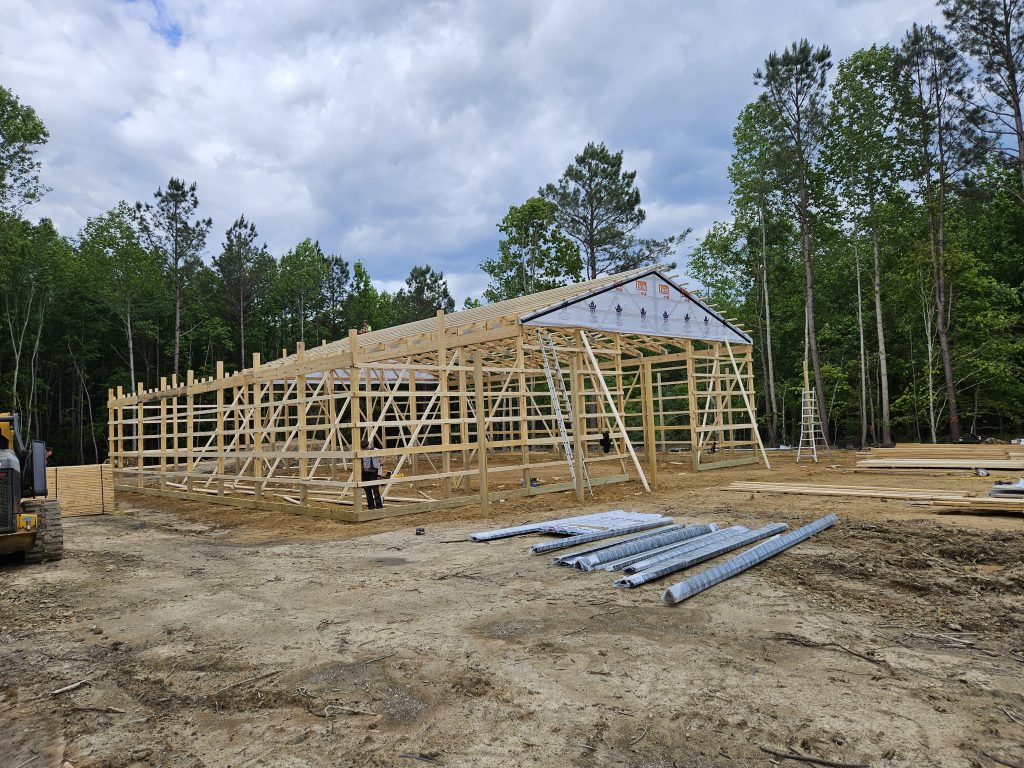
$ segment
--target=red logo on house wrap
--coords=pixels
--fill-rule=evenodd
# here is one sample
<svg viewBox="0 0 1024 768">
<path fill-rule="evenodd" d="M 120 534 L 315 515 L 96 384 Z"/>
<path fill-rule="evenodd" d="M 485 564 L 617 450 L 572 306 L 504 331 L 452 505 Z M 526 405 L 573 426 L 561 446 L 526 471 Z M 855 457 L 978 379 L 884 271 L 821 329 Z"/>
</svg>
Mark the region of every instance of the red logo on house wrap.
<svg viewBox="0 0 1024 768">
<path fill-rule="evenodd" d="M 658 287 L 660 295 L 668 299 L 669 295 L 669 286 L 663 284 L 659 284 Z"/>
<path fill-rule="evenodd" d="M 621 292 L 624 290 L 624 286 L 622 285 L 617 285 L 615 289 L 617 290 L 615 291 Z"/>
<path fill-rule="evenodd" d="M 641 294 L 646 295 L 648 287 L 646 281 L 641 280 L 637 280 L 635 284 L 637 289 Z"/>
</svg>

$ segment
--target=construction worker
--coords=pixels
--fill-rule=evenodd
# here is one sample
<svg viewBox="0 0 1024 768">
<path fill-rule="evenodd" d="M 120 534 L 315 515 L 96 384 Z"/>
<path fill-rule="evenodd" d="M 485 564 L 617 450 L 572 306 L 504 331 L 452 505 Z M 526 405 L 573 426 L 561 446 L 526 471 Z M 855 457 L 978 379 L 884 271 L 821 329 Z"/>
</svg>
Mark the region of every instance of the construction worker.
<svg viewBox="0 0 1024 768">
<path fill-rule="evenodd" d="M 380 475 L 380 461 L 378 457 L 374 456 L 364 456 L 361 460 L 361 479 L 364 481 L 375 481 L 379 479 Z M 369 509 L 382 509 L 383 505 L 381 496 L 379 486 L 375 485 L 365 486 L 367 505 Z M 369 440 L 362 440 L 361 447 L 363 451 L 368 451 L 372 448 Z"/>
</svg>

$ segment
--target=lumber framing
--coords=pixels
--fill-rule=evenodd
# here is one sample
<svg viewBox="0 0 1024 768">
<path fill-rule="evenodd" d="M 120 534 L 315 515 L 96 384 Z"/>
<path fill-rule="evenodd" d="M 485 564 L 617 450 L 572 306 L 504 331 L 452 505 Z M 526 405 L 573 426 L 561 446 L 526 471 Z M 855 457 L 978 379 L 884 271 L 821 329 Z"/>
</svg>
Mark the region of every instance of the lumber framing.
<svg viewBox="0 0 1024 768">
<path fill-rule="evenodd" d="M 523 319 L 652 273 L 646 268 L 499 303 L 364 334 L 351 330 L 346 338 L 307 349 L 300 340 L 278 360 L 263 362 L 256 353 L 249 369 L 230 372 L 218 361 L 209 375 L 192 371 L 147 390 L 141 383 L 108 391 L 108 436 L 115 491 L 200 500 L 253 509 L 300 513 L 353 522 L 471 504 L 486 508 L 498 500 L 567 491 L 583 500 L 587 478 L 592 487 L 636 480 L 645 490 L 657 485 L 659 453 L 689 450 L 696 470 L 767 461 L 758 434 L 754 408 L 752 344 L 640 333 L 603 326 L 548 326 Z M 541 332 L 551 339 L 572 407 L 571 436 L 577 482 L 572 484 L 541 352 Z M 359 467 L 366 456 L 380 459 L 384 476 L 365 482 Z M 366 510 L 362 495 L 369 485 L 377 485 L 386 504 L 383 510 Z"/>
</svg>

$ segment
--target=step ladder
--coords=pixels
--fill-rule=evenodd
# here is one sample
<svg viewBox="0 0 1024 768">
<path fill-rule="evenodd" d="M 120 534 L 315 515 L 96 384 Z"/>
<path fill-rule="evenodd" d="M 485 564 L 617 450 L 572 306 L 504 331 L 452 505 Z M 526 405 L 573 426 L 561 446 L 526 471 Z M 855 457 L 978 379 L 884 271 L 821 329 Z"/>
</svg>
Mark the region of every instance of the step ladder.
<svg viewBox="0 0 1024 768">
<path fill-rule="evenodd" d="M 818 460 L 817 448 L 820 443 L 828 453 L 828 457 L 832 457 L 830 448 L 823 431 L 823 426 L 820 419 L 815 388 L 803 389 L 802 395 L 801 426 L 800 440 L 796 460 L 798 464 L 804 452 L 809 453 L 816 464 Z"/>
<path fill-rule="evenodd" d="M 577 482 L 573 448 L 570 430 L 566 424 L 566 416 L 574 424 L 571 400 L 566 389 L 554 342 L 548 330 L 537 330 L 542 355 L 543 367 L 554 413 L 558 427 L 574 488 Z M 585 459 L 581 463 L 583 478 L 592 499 L 593 492 Z"/>
</svg>

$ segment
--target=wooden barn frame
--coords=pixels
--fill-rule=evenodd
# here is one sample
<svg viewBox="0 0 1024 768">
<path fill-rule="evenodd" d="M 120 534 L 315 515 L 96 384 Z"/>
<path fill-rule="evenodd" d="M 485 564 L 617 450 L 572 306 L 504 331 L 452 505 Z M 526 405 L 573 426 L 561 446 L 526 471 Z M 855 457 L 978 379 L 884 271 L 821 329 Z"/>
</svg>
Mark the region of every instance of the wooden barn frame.
<svg viewBox="0 0 1024 768">
<path fill-rule="evenodd" d="M 417 322 L 349 337 L 264 363 L 254 354 L 252 368 L 226 375 L 220 362 L 213 377 L 161 380 L 159 388 L 125 393 L 121 387 L 109 393 L 109 445 L 116 490 L 316 515 L 352 522 L 468 504 L 488 505 L 502 499 L 571 490 L 580 501 L 598 485 L 637 479 L 646 489 L 658 481 L 658 451 L 688 452 L 694 470 L 768 461 L 756 427 L 751 339 L 744 331 L 656 268 L 645 268 Z M 378 456 L 386 476 L 370 483 L 362 480 L 358 469 L 364 456 Z M 378 485 L 386 505 L 370 510 L 362 497 L 367 485 Z"/>
</svg>

